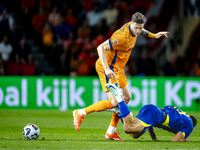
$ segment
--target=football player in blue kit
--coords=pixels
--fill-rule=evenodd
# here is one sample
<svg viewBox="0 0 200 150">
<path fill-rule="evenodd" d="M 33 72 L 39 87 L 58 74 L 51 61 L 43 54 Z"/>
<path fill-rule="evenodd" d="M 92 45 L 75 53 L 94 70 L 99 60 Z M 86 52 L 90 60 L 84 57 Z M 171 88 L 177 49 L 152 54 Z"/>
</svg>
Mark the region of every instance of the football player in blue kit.
<svg viewBox="0 0 200 150">
<path fill-rule="evenodd" d="M 120 113 L 124 126 L 124 131 L 128 134 L 129 134 L 134 138 L 139 138 L 147 129 L 153 141 L 157 141 L 156 135 L 155 135 L 153 127 L 157 127 L 174 133 L 175 135 L 172 139 L 172 141 L 188 141 L 190 140 L 188 136 L 190 135 L 197 123 L 197 121 L 194 116 L 189 116 L 189 115 L 178 108 L 174 106 L 165 106 L 164 108 L 160 108 L 152 104 L 146 105 L 141 108 L 137 116 L 133 119 L 132 113 L 131 112 L 125 102 L 122 98 L 122 94 L 120 90 L 113 84 L 105 84 L 106 88 L 115 96 L 118 102 L 119 106 Z"/>
</svg>

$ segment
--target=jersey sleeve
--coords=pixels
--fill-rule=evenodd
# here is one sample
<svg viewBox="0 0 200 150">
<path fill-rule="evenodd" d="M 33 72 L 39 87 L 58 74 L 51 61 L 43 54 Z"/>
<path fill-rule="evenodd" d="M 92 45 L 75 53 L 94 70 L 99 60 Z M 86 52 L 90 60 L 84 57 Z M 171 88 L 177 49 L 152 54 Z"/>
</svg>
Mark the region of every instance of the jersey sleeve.
<svg viewBox="0 0 200 150">
<path fill-rule="evenodd" d="M 179 131 L 183 133 L 183 138 L 187 138 L 191 133 L 193 130 L 193 126 L 192 125 L 188 127 L 181 130 Z"/>
<path fill-rule="evenodd" d="M 154 126 L 150 124 L 148 124 L 146 123 L 139 119 L 139 120 L 141 124 L 144 128 L 142 131 L 143 133 L 147 131 L 145 130 L 148 130 Z"/>
<path fill-rule="evenodd" d="M 128 46 L 125 33 L 118 31 L 119 32 L 115 32 L 111 37 L 109 40 L 109 45 L 110 43 L 111 50 L 120 50 L 122 51 L 127 49 L 128 47 Z"/>
</svg>

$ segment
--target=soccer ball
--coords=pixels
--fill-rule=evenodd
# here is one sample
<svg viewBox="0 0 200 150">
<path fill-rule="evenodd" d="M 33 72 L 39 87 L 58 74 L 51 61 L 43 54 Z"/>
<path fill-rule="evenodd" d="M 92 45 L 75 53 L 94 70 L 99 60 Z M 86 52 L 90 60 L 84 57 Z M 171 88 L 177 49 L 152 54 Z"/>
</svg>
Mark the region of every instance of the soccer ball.
<svg viewBox="0 0 200 150">
<path fill-rule="evenodd" d="M 34 124 L 28 124 L 24 127 L 23 132 L 23 136 L 27 139 L 37 139 L 38 138 L 40 134 L 40 130 L 38 126 Z"/>
</svg>

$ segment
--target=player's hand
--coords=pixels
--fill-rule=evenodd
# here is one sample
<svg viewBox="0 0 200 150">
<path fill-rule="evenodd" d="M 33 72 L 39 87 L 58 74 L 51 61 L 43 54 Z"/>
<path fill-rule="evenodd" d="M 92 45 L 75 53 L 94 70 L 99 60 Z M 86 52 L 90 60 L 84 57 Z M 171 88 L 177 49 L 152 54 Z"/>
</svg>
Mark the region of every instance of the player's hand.
<svg viewBox="0 0 200 150">
<path fill-rule="evenodd" d="M 190 141 L 190 138 L 188 137 L 182 140 L 184 142 Z"/>
<path fill-rule="evenodd" d="M 157 33 L 156 33 L 154 38 L 158 39 L 163 36 L 165 36 L 167 39 L 168 35 L 169 32 L 159 32 Z"/>
<path fill-rule="evenodd" d="M 118 79 L 116 75 L 111 69 L 107 69 L 106 71 L 105 69 L 105 73 L 109 79 Z"/>
<path fill-rule="evenodd" d="M 154 141 L 161 141 L 156 138 L 151 139 Z"/>
</svg>

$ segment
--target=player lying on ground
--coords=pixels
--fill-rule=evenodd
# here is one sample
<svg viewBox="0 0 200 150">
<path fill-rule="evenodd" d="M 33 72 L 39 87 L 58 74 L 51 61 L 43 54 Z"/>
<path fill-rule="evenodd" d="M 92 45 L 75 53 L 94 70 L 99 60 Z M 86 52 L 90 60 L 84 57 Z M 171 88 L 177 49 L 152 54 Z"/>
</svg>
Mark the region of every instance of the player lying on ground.
<svg viewBox="0 0 200 150">
<path fill-rule="evenodd" d="M 192 116 L 190 116 L 176 107 L 172 106 L 165 106 L 164 108 L 160 108 L 156 106 L 151 104 L 143 106 L 140 110 L 138 115 L 137 115 L 135 119 L 134 120 L 131 112 L 125 102 L 122 98 L 122 94 L 118 88 L 113 84 L 106 84 L 106 88 L 115 96 L 119 104 L 119 108 L 120 112 L 123 122 L 124 126 L 124 131 L 128 134 L 132 134 L 130 135 L 134 138 L 139 138 L 147 129 L 152 139 L 152 140 L 157 141 L 157 139 L 153 129 L 153 127 L 157 127 L 175 133 L 175 135 L 172 139 L 172 141 L 188 141 L 190 140 L 188 136 L 190 135 L 197 123 L 197 120 Z"/>
<path fill-rule="evenodd" d="M 127 104 L 130 102 L 131 96 L 130 92 L 128 88 L 128 84 L 126 76 L 123 69 L 126 64 L 135 45 L 138 36 L 141 35 L 151 38 L 158 39 L 162 37 L 167 37 L 168 32 L 159 32 L 155 34 L 148 31 L 143 28 L 145 23 L 146 23 L 146 19 L 144 15 L 138 12 L 132 15 L 132 20 L 124 25 L 119 29 L 114 32 L 110 38 L 101 44 L 97 48 L 99 58 L 96 63 L 96 70 L 100 79 L 101 84 L 104 91 L 108 94 L 108 99 L 100 101 L 92 105 L 82 109 L 76 110 L 73 112 L 75 129 L 78 131 L 80 130 L 80 126 L 85 116 L 93 112 L 97 112 L 102 111 L 116 107 L 118 103 L 114 96 L 105 88 L 105 84 L 108 83 L 108 79 L 112 79 L 112 83 L 117 82 L 119 83 L 119 87 L 123 90 L 123 98 Z M 119 119 L 118 115 L 114 112 L 111 120 L 110 125 L 105 135 L 106 139 L 118 140 L 123 141 L 116 133 L 116 129 Z"/>
</svg>

